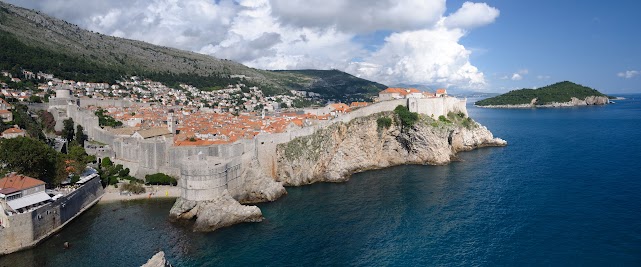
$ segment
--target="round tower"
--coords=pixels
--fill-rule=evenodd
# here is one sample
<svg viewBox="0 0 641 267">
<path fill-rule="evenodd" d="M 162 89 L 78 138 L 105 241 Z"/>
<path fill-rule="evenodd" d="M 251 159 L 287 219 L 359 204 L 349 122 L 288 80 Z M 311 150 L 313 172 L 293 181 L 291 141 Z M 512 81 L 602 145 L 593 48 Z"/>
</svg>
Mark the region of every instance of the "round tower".
<svg viewBox="0 0 641 267">
<path fill-rule="evenodd" d="M 181 170 L 181 178 L 179 182 L 181 189 L 181 197 L 186 200 L 201 201 L 213 200 L 222 195 L 227 188 L 227 167 L 225 163 L 218 158 L 205 156 L 200 151 L 198 155 L 188 157 L 182 161 L 180 168 Z"/>
</svg>

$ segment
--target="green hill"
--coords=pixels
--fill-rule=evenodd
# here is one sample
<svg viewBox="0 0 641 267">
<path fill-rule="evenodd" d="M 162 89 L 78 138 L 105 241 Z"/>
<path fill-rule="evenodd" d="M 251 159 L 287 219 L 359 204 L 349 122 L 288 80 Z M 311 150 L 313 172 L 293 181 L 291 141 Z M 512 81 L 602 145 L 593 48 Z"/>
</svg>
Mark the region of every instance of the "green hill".
<svg viewBox="0 0 641 267">
<path fill-rule="evenodd" d="M 479 106 L 500 105 L 515 105 L 530 104 L 534 98 L 536 100 L 535 105 L 544 105 L 554 103 L 561 103 L 571 101 L 572 97 L 579 99 L 584 99 L 589 96 L 606 96 L 597 90 L 567 81 L 564 81 L 537 89 L 526 89 L 514 90 L 498 96 L 489 98 L 477 102 L 474 104 Z"/>
<path fill-rule="evenodd" d="M 151 44 L 139 41 L 109 36 L 85 30 L 73 24 L 46 15 L 39 12 L 18 7 L 0 1 L 0 69 L 17 72 L 21 69 L 51 73 L 60 78 L 96 82 L 111 82 L 132 75 L 141 76 L 172 85 L 179 83 L 190 84 L 199 88 L 217 88 L 240 82 L 250 86 L 260 86 L 267 95 L 286 93 L 290 90 L 302 90 L 316 92 L 327 98 L 359 97 L 363 94 L 368 97 L 373 96 L 386 86 L 359 78 L 336 70 L 268 71 L 251 68 L 229 60 L 219 59 L 206 55 Z"/>
</svg>

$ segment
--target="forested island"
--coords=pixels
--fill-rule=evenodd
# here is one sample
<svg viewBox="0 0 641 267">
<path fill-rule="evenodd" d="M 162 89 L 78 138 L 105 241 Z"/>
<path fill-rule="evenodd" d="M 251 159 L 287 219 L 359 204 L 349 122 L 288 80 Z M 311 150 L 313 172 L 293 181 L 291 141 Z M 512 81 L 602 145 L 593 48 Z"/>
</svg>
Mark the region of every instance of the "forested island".
<svg viewBox="0 0 641 267">
<path fill-rule="evenodd" d="M 475 102 L 475 105 L 483 107 L 515 108 L 540 107 L 579 106 L 582 105 L 601 105 L 609 103 L 608 96 L 592 88 L 584 86 L 568 81 L 564 81 L 536 89 L 526 89 L 514 90 L 504 94 Z"/>
</svg>

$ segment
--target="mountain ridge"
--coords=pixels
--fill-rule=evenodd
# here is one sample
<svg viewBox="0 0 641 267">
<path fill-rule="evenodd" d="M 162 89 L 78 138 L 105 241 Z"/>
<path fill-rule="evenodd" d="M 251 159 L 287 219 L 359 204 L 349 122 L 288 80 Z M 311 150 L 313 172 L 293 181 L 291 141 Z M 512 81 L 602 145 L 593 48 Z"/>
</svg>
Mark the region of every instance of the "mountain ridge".
<svg viewBox="0 0 641 267">
<path fill-rule="evenodd" d="M 230 60 L 216 58 L 211 56 L 169 47 L 155 45 L 140 41 L 105 35 L 88 31 L 68 22 L 47 15 L 40 12 L 19 7 L 0 1 L 0 33 L 3 47 L 12 47 L 2 59 L 0 68 L 30 66 L 36 71 L 51 71 L 57 76 L 93 77 L 93 79 L 113 80 L 118 74 L 122 76 L 135 74 L 166 82 L 172 80 L 179 83 L 185 83 L 200 87 L 226 86 L 227 84 L 241 82 L 251 86 L 259 86 L 269 95 L 296 90 L 310 91 L 320 93 L 324 96 L 339 98 L 353 94 L 370 97 L 375 95 L 387 86 L 378 83 L 362 79 L 337 70 L 321 70 L 275 71 L 255 69 Z M 24 58 L 30 58 L 27 53 L 44 55 L 53 59 L 38 66 L 31 63 Z M 62 71 L 56 71 L 56 64 L 74 70 L 69 73 Z M 79 68 L 73 65 L 87 65 L 88 70 Z"/>
</svg>

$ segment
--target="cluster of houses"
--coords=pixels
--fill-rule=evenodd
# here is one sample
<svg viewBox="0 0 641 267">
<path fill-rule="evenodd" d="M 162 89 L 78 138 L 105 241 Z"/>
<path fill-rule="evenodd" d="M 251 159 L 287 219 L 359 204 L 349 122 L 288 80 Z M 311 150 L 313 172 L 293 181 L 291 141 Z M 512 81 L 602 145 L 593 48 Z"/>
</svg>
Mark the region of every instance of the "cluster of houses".
<svg viewBox="0 0 641 267">
<path fill-rule="evenodd" d="M 170 107 L 158 106 L 134 106 L 125 108 L 107 107 L 106 110 L 110 116 L 123 122 L 126 127 L 107 129 L 113 134 L 117 136 L 145 139 L 158 138 L 169 139 L 173 138 L 174 144 L 178 146 L 205 145 L 231 143 L 241 139 L 251 139 L 262 133 L 280 133 L 292 129 L 314 125 L 317 121 L 330 119 L 371 104 L 366 102 L 353 102 L 348 105 L 344 103 L 331 103 L 321 108 L 306 108 L 301 112 L 283 112 L 266 114 L 264 109 L 260 112 L 245 112 L 238 114 L 233 114 L 229 112 L 217 112 L 210 109 L 204 109 L 177 107 L 175 112 Z M 446 89 L 438 89 L 435 93 L 423 92 L 413 88 L 389 88 L 379 93 L 379 101 L 407 98 L 433 98 L 446 96 Z M 236 88 L 225 89 L 227 93 L 235 93 Z M 89 107 L 93 112 L 97 107 Z"/>
<path fill-rule="evenodd" d="M 28 101 L 30 97 L 34 95 L 44 99 L 55 92 L 57 96 L 63 89 L 69 92 L 68 96 L 72 96 L 80 98 L 109 99 L 119 99 L 128 100 L 135 103 L 153 103 L 164 106 L 178 106 L 210 109 L 217 113 L 262 110 L 270 112 L 284 108 L 292 107 L 297 100 L 315 101 L 320 100 L 320 94 L 310 92 L 293 90 L 287 95 L 265 96 L 259 87 L 248 87 L 242 83 L 230 85 L 226 88 L 215 90 L 203 90 L 187 84 L 180 84 L 178 88 L 171 88 L 159 82 L 134 76 L 124 81 L 119 81 L 115 84 L 103 83 L 97 83 L 60 79 L 51 74 L 41 73 L 35 74 L 31 71 L 23 70 L 21 79 L 6 71 L 1 72 L 2 76 L 9 77 L 11 82 L 18 83 L 26 80 L 37 79 L 42 82 L 37 85 L 36 91 L 11 89 L 6 83 L 2 83 L 2 93 L 7 97 L 14 98 L 20 101 Z"/>
<path fill-rule="evenodd" d="M 5 123 L 13 121 L 13 114 L 12 112 L 13 106 L 4 99 L 0 98 L 0 119 Z M 5 130 L 0 133 L 0 138 L 5 138 L 5 139 L 18 137 L 21 136 L 26 136 L 26 132 L 22 129 L 21 129 L 16 125 L 12 127 Z"/>
<path fill-rule="evenodd" d="M 397 99 L 414 98 L 427 98 L 442 97 L 447 96 L 446 89 L 438 89 L 433 93 L 425 91 L 421 91 L 417 89 L 413 88 L 387 88 L 379 93 L 378 101 L 384 101 Z"/>
</svg>

